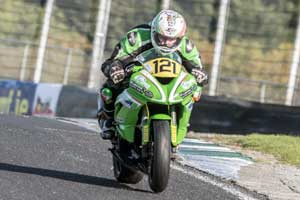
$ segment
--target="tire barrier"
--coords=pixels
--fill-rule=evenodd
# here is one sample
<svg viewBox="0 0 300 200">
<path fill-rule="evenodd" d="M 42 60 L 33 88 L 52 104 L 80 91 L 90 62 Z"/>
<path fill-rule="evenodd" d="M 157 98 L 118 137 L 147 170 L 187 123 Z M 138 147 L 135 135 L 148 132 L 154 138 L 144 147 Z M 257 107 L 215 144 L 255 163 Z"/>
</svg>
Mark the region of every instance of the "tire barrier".
<svg viewBox="0 0 300 200">
<path fill-rule="evenodd" d="M 190 130 L 204 132 L 222 133 L 229 134 L 246 134 L 255 132 L 255 133 L 278 134 L 283 134 L 300 135 L 300 107 L 290 107 L 281 105 L 267 104 L 238 100 L 222 97 L 217 97 L 203 96 L 199 103 L 195 103 L 190 122 Z"/>
<path fill-rule="evenodd" d="M 84 118 L 94 118 L 96 117 L 97 109 L 97 95 L 95 91 L 83 87 L 73 86 L 63 86 L 63 87 L 60 94 L 57 105 L 57 116 L 63 117 Z"/>
</svg>

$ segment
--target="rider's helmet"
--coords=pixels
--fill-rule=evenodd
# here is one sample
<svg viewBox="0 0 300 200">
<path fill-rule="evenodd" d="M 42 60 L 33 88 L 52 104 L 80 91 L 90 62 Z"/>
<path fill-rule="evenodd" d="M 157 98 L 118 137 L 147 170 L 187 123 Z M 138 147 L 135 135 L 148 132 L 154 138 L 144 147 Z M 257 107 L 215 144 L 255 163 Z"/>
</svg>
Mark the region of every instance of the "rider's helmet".
<svg viewBox="0 0 300 200">
<path fill-rule="evenodd" d="M 153 20 L 151 24 L 151 40 L 153 47 L 157 50 L 162 53 L 171 53 L 175 51 L 177 49 L 181 42 L 182 38 L 185 34 L 186 30 L 186 24 L 185 20 L 182 15 L 172 10 L 162 10 Z"/>
</svg>

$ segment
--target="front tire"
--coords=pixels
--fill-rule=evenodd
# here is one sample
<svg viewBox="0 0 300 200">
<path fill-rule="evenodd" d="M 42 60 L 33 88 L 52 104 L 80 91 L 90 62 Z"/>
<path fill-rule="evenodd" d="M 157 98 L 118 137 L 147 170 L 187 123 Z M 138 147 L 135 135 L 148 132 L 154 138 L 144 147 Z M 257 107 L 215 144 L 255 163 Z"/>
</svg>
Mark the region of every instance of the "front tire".
<svg viewBox="0 0 300 200">
<path fill-rule="evenodd" d="M 162 192 L 167 186 L 169 177 L 170 165 L 170 152 L 171 148 L 170 137 L 170 128 L 169 121 L 153 121 L 152 127 L 153 133 L 153 156 L 150 168 L 149 179 L 149 184 L 151 189 L 155 192 Z"/>
</svg>

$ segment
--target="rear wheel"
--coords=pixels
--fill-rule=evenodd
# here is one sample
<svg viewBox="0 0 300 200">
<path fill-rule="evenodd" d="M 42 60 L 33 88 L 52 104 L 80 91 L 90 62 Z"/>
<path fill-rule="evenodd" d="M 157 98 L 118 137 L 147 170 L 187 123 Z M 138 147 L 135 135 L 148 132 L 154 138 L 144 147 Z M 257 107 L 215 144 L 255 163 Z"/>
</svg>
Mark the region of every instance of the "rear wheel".
<svg viewBox="0 0 300 200">
<path fill-rule="evenodd" d="M 170 165 L 170 152 L 171 148 L 170 137 L 170 128 L 169 121 L 153 121 L 152 128 L 153 126 L 153 156 L 150 168 L 149 179 L 149 184 L 151 188 L 154 192 L 162 192 L 167 186 L 169 177 Z"/>
<path fill-rule="evenodd" d="M 139 171 L 135 171 L 131 169 L 130 169 L 125 166 L 117 159 L 113 156 L 113 165 L 114 175 L 117 180 L 122 183 L 135 184 L 141 181 L 143 177 L 143 174 Z"/>
<path fill-rule="evenodd" d="M 114 156 L 113 157 L 113 169 L 115 178 L 120 182 L 123 183 L 135 184 L 141 181 L 143 177 L 143 173 L 137 170 L 131 169 L 127 167 Z M 119 139 L 119 144 L 118 142 L 119 148 L 119 152 L 121 153 L 127 154 L 128 152 L 131 148 L 130 144 L 126 141 L 120 138 Z"/>
</svg>

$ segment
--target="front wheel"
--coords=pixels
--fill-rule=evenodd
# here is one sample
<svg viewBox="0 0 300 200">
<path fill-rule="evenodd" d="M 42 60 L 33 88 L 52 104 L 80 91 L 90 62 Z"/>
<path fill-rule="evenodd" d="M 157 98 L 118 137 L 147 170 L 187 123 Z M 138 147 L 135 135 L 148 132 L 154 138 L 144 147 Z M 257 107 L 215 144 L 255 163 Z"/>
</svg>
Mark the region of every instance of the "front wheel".
<svg viewBox="0 0 300 200">
<path fill-rule="evenodd" d="M 155 192 L 162 192 L 167 186 L 169 177 L 170 165 L 170 152 L 171 148 L 170 137 L 170 128 L 169 121 L 153 121 L 152 128 L 153 132 L 153 156 L 150 168 L 149 179 L 149 184 L 151 189 Z"/>
</svg>

